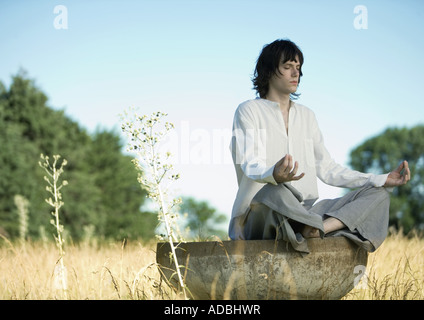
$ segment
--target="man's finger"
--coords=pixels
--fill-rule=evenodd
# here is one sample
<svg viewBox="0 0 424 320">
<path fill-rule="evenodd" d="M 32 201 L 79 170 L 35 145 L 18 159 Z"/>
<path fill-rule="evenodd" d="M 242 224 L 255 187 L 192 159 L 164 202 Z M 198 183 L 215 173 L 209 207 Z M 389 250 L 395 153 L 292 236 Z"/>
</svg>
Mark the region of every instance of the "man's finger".
<svg viewBox="0 0 424 320">
<path fill-rule="evenodd" d="M 404 176 L 405 182 L 409 181 L 411 177 L 410 169 L 407 167 L 404 172 Z"/>
<path fill-rule="evenodd" d="M 403 174 L 402 176 L 403 180 L 403 184 L 405 184 L 409 181 L 411 177 L 411 173 L 410 171 L 408 162 L 406 160 L 402 162 L 403 168 Z"/>
<path fill-rule="evenodd" d="M 410 173 L 409 165 L 407 161 L 404 161 L 403 164 L 404 172 L 407 172 L 409 175 Z"/>
<path fill-rule="evenodd" d="M 290 174 L 292 177 L 296 175 L 298 168 L 298 162 L 296 161 L 293 169 L 290 173 Z"/>
<path fill-rule="evenodd" d="M 288 155 L 286 155 L 283 159 L 282 165 L 281 169 L 284 171 L 287 171 L 288 165 Z"/>
<path fill-rule="evenodd" d="M 395 172 L 399 173 L 404 169 L 404 165 L 405 161 L 403 161 L 398 167 L 395 171 Z"/>
<path fill-rule="evenodd" d="M 289 175 L 292 169 L 292 157 L 290 155 L 286 155 L 284 158 L 282 169 L 286 175 Z"/>
<path fill-rule="evenodd" d="M 298 176 L 293 177 L 292 180 L 297 180 L 295 181 L 299 180 L 304 177 L 305 173 L 303 173 Z"/>
<path fill-rule="evenodd" d="M 285 172 L 286 170 L 287 174 L 291 174 L 290 173 L 292 170 L 293 165 L 292 162 L 292 157 L 291 155 L 287 155 L 286 158 L 287 158 L 287 162 Z"/>
<path fill-rule="evenodd" d="M 289 172 L 291 172 L 293 167 L 293 157 L 290 155 L 288 155 L 288 168 Z"/>
</svg>

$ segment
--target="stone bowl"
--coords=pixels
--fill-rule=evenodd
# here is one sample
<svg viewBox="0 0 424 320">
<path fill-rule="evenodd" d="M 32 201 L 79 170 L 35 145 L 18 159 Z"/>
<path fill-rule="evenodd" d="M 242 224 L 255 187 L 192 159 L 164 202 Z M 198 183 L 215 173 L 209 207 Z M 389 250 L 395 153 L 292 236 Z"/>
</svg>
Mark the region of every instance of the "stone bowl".
<svg viewBox="0 0 424 320">
<path fill-rule="evenodd" d="M 310 254 L 302 254 L 294 250 L 288 242 L 269 240 L 190 242 L 175 244 L 177 257 L 182 273 L 185 277 L 185 283 L 193 299 L 207 300 L 214 299 L 254 300 L 275 299 L 279 300 L 294 299 L 339 299 L 346 295 L 358 282 L 365 271 L 368 257 L 368 253 L 344 237 L 328 237 L 323 239 L 317 238 L 307 240 Z M 176 288 L 178 284 L 174 261 L 170 259 L 170 243 L 157 243 L 156 259 L 162 275 L 170 285 Z"/>
</svg>

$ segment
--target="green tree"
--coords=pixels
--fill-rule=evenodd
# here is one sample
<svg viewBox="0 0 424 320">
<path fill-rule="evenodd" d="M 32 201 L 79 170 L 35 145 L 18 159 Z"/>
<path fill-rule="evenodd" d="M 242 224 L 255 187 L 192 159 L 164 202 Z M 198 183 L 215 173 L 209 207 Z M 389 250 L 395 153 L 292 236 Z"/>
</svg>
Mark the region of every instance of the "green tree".
<svg viewBox="0 0 424 320">
<path fill-rule="evenodd" d="M 98 129 L 93 136 L 92 146 L 88 152 L 88 159 L 90 170 L 89 175 L 94 177 L 94 183 L 99 191 L 102 216 L 100 221 L 96 221 L 95 225 L 101 227 L 101 233 L 108 234 L 112 234 L 119 238 L 140 236 L 140 230 L 148 231 L 148 237 L 144 233 L 143 238 L 153 237 L 157 222 L 156 215 L 150 215 L 149 213 L 140 214 L 141 198 L 145 199 L 145 192 L 141 190 L 139 183 L 137 181 L 137 173 L 131 161 L 131 157 L 122 155 L 123 144 L 118 134 L 112 131 L 102 130 Z M 144 229 L 146 225 L 149 229 Z"/>
<path fill-rule="evenodd" d="M 227 222 L 227 217 L 223 214 L 218 212 L 205 201 L 198 201 L 191 197 L 184 197 L 180 206 L 180 214 L 185 215 L 187 222 L 185 226 L 189 228 L 190 234 L 191 237 L 196 238 L 205 239 L 212 236 L 217 236 L 222 239 L 227 238 L 227 233 L 221 229 L 223 223 Z"/>
<path fill-rule="evenodd" d="M 407 160 L 410 168 L 412 177 L 408 184 L 394 189 L 391 199 L 389 224 L 398 228 L 402 227 L 406 234 L 414 228 L 424 230 L 424 125 L 419 125 L 411 128 L 388 128 L 382 134 L 367 140 L 350 152 L 350 164 L 353 169 L 363 172 L 371 172 L 379 174 L 383 173 L 387 173 L 397 168 L 401 160 Z"/>
<path fill-rule="evenodd" d="M 63 200 L 65 204 L 61 209 L 61 219 L 65 228 L 76 241 L 82 238 L 84 228 L 94 226 L 96 236 L 118 239 L 131 237 L 142 238 L 152 237 L 157 224 L 152 218 L 155 214 L 141 213 L 140 209 L 145 200 L 145 192 L 140 187 L 137 181 L 137 173 L 134 169 L 128 156 L 122 155 L 122 144 L 119 136 L 115 131 L 99 130 L 91 135 L 76 122 L 66 116 L 63 110 L 54 110 L 47 105 L 48 98 L 22 70 L 13 76 L 9 89 L 0 82 L 0 226 L 12 237 L 17 237 L 19 233 L 14 196 L 20 194 L 29 200 L 29 237 L 37 238 L 40 225 L 50 229 L 50 209 L 45 202 L 46 192 L 43 180 L 44 172 L 37 166 L 40 154 L 50 155 L 59 154 L 69 162 L 63 177 L 70 183 L 63 191 Z"/>
<path fill-rule="evenodd" d="M 30 201 L 29 211 L 34 210 L 42 205 L 45 209 L 47 205 L 42 204 L 43 199 L 39 187 L 43 182 L 41 173 L 37 175 L 37 165 L 40 152 L 36 144 L 29 139 L 30 134 L 28 129 L 31 118 L 26 115 L 28 112 L 27 104 L 32 103 L 37 107 L 37 103 L 43 100 L 43 95 L 30 89 L 30 84 L 22 79 L 22 72 L 14 77 L 10 88 L 7 90 L 3 84 L 0 85 L 0 224 L 12 237 L 18 235 L 18 224 L 15 218 L 16 209 L 13 199 L 16 194 L 22 195 Z M 29 234 L 33 231 L 31 222 L 29 225 Z M 40 196 L 42 200 L 38 200 L 36 196 Z M 32 215 L 33 219 L 38 217 Z"/>
</svg>

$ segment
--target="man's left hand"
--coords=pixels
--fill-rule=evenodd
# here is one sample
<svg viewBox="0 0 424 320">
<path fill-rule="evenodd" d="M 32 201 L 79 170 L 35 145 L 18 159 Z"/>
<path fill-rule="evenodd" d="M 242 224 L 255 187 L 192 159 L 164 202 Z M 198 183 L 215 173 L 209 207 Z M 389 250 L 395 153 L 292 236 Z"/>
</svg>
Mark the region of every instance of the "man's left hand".
<svg viewBox="0 0 424 320">
<path fill-rule="evenodd" d="M 385 185 L 384 183 L 384 187 L 394 187 L 404 185 L 409 181 L 411 177 L 411 173 L 407 161 L 403 161 L 396 170 L 392 171 L 388 176 Z M 402 172 L 403 169 L 403 174 Z"/>
</svg>

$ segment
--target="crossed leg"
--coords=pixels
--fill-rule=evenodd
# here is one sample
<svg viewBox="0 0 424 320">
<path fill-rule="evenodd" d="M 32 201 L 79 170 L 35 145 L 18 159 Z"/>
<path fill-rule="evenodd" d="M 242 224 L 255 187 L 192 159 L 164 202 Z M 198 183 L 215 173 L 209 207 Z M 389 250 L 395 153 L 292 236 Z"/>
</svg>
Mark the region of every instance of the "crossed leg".
<svg viewBox="0 0 424 320">
<path fill-rule="evenodd" d="M 383 214 L 387 214 L 390 201 L 388 193 L 384 188 L 365 187 L 358 190 L 350 192 L 344 196 L 336 199 L 324 200 L 314 206 L 316 212 L 331 212 L 331 214 L 319 214 L 326 218 L 323 221 L 324 234 L 345 228 L 347 225 L 337 218 L 334 217 L 335 212 L 349 221 L 349 217 L 355 218 L 365 214 L 369 214 L 375 211 L 380 213 L 382 209 Z M 315 238 L 320 236 L 317 229 L 307 225 L 305 225 L 301 232 L 305 238 Z M 349 222 L 354 225 L 356 223 Z"/>
<path fill-rule="evenodd" d="M 323 221 L 324 231 L 325 235 L 326 234 L 330 232 L 342 229 L 347 226 L 339 220 L 333 217 L 329 217 Z M 319 230 L 313 227 L 306 225 L 305 225 L 301 233 L 302 233 L 303 237 L 306 238 L 316 238 L 320 237 Z"/>
</svg>

